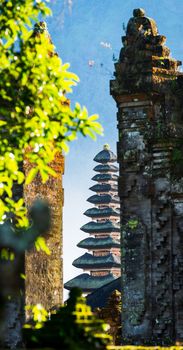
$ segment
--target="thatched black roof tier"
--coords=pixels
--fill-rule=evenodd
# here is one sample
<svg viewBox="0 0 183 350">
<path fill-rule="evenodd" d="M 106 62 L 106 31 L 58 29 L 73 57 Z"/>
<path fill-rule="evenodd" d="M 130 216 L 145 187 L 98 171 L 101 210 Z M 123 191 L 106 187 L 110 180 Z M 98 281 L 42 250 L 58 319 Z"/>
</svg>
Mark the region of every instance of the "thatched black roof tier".
<svg viewBox="0 0 183 350">
<path fill-rule="evenodd" d="M 104 174 L 100 173 L 102 174 L 97 174 L 93 177 L 92 178 L 93 181 L 103 182 L 108 181 L 113 181 L 117 182 L 118 178 L 119 177 L 115 174 L 107 174 L 109 173 Z"/>
<path fill-rule="evenodd" d="M 112 185 L 108 183 L 104 184 L 99 184 L 101 183 L 97 184 L 96 184 L 89 188 L 91 190 L 94 192 L 116 192 L 117 194 L 118 188 L 117 184 L 112 184 Z"/>
<path fill-rule="evenodd" d="M 119 197 L 114 195 L 115 196 L 108 194 L 105 194 L 101 195 L 94 195 L 88 198 L 87 201 L 93 204 L 107 204 L 111 203 L 120 204 Z"/>
<path fill-rule="evenodd" d="M 119 249 L 120 245 L 120 240 L 115 239 L 109 236 L 110 237 L 100 238 L 96 238 L 90 237 L 83 240 L 78 243 L 77 246 L 81 248 L 88 249 L 97 249 L 118 247 Z"/>
<path fill-rule="evenodd" d="M 112 293 L 116 290 L 120 292 L 121 292 L 121 277 L 115 279 L 114 280 L 109 282 L 98 288 L 90 294 L 87 297 L 87 303 L 92 309 L 93 310 L 99 307 L 100 308 L 104 308 L 102 307 L 106 306 L 108 300 Z"/>
<path fill-rule="evenodd" d="M 95 166 L 93 170 L 97 172 L 109 172 L 107 173 L 114 172 L 118 172 L 118 167 L 112 164 L 100 164 L 96 166 Z"/>
<path fill-rule="evenodd" d="M 95 160 L 96 162 L 104 164 L 110 162 L 115 162 L 117 161 L 117 157 L 116 156 L 109 148 L 104 146 L 104 149 L 97 154 L 94 158 L 94 162 Z"/>
<path fill-rule="evenodd" d="M 111 220 L 107 220 L 104 222 L 96 222 L 92 221 L 82 226 L 81 229 L 83 231 L 91 234 L 98 233 L 103 233 L 120 232 L 120 224 L 115 222 L 109 221 Z"/>
<path fill-rule="evenodd" d="M 110 253 L 108 255 L 102 256 L 95 256 L 91 254 L 87 253 L 85 253 L 85 254 L 78 258 L 73 261 L 73 266 L 80 268 L 87 269 L 103 268 L 106 269 L 116 267 L 120 267 L 121 263 L 120 261 L 120 257 L 114 254 Z"/>
<path fill-rule="evenodd" d="M 112 208 L 108 207 L 104 208 L 98 208 L 94 207 L 85 211 L 84 214 L 85 215 L 92 218 L 105 217 L 103 218 L 112 216 L 119 217 L 120 215 L 120 208 Z"/>
<path fill-rule="evenodd" d="M 115 280 L 117 278 L 111 273 L 105 276 L 93 276 L 86 273 L 84 273 L 70 280 L 64 284 L 64 287 L 69 290 L 72 288 L 77 287 L 81 288 L 84 293 L 87 293 L 95 290 Z"/>
</svg>

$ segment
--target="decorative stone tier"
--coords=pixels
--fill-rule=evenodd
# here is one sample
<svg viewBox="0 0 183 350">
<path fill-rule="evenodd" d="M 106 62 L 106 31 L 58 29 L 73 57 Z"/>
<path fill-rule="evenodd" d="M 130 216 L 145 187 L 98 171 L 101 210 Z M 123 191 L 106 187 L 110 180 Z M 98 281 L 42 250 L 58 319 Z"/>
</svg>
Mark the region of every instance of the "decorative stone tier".
<svg viewBox="0 0 183 350">
<path fill-rule="evenodd" d="M 177 68 L 181 65 L 181 62 L 170 57 L 170 50 L 165 45 L 166 37 L 162 35 L 158 35 L 158 32 L 156 24 L 154 20 L 145 16 L 136 16 L 136 15 L 130 19 L 127 26 L 126 36 L 122 37 L 123 46 L 121 50 L 119 60 L 115 65 L 115 72 L 116 80 L 111 80 L 111 94 L 116 97 L 122 94 L 136 92 L 152 92 L 152 90 L 157 91 L 162 88 L 160 85 L 161 83 L 172 79 L 172 74 L 175 78 L 181 75 Z"/>
<path fill-rule="evenodd" d="M 80 286 L 84 293 L 88 293 L 93 291 L 115 280 L 117 278 L 111 273 L 110 273 L 104 276 L 92 276 L 86 273 L 84 273 L 72 279 L 66 283 L 65 284 L 65 288 L 69 290 L 72 288 Z"/>
<path fill-rule="evenodd" d="M 120 248 L 120 240 L 115 239 L 111 237 L 100 238 L 96 238 L 90 237 L 80 241 L 77 245 L 78 247 L 83 248 L 90 250 L 90 249 L 93 250 L 105 248 L 109 248 L 116 247 Z"/>
<path fill-rule="evenodd" d="M 97 268 L 105 269 L 109 269 L 115 267 L 119 267 L 121 266 L 120 257 L 110 253 L 111 254 L 100 256 L 93 256 L 92 254 L 86 253 L 85 254 L 78 258 L 73 261 L 73 266 L 87 270 L 93 270 Z"/>
<path fill-rule="evenodd" d="M 104 222 L 96 222 L 92 221 L 82 226 L 81 229 L 83 231 L 91 234 L 95 234 L 116 232 L 120 232 L 120 224 L 109 220 L 108 220 Z"/>
<path fill-rule="evenodd" d="M 120 217 L 119 216 L 120 212 L 120 208 L 112 208 L 108 207 L 104 208 L 97 208 L 93 207 L 95 208 L 91 208 L 85 211 L 84 214 L 85 215 L 89 217 L 97 219 L 98 218 L 102 218 L 100 217 L 106 218 L 104 217 L 110 218 L 110 216 Z"/>
</svg>

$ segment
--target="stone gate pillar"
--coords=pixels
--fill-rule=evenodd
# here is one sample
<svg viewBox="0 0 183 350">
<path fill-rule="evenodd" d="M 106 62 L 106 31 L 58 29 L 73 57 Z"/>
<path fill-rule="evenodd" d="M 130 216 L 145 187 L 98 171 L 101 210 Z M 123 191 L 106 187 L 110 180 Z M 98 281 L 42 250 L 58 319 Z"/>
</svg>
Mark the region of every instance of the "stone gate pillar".
<svg viewBox="0 0 183 350">
<path fill-rule="evenodd" d="M 120 169 L 119 189 L 121 212 L 122 272 L 122 335 L 123 343 L 138 344 L 154 343 L 159 344 L 172 344 L 176 342 L 183 342 L 183 182 L 181 165 L 183 152 L 183 111 L 182 107 L 183 83 L 183 76 L 178 69 L 181 62 L 170 58 L 170 51 L 165 45 L 166 38 L 158 33 L 156 23 L 151 19 L 146 17 L 143 9 L 136 9 L 128 23 L 125 36 L 121 38 L 124 46 L 121 50 L 119 60 L 115 65 L 115 79 L 111 81 L 110 91 L 117 104 L 118 111 L 117 115 L 119 135 L 117 150 Z M 180 162 L 177 160 L 179 154 Z"/>
</svg>

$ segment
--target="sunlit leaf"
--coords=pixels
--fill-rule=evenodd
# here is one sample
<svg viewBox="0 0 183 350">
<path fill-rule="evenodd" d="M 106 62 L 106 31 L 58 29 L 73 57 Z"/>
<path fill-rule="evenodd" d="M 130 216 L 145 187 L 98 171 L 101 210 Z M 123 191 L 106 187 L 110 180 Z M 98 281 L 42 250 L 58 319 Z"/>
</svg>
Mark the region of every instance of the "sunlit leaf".
<svg viewBox="0 0 183 350">
<path fill-rule="evenodd" d="M 35 243 L 36 248 L 38 251 L 42 251 L 46 253 L 48 255 L 52 254 L 51 253 L 50 250 L 46 244 L 45 239 L 42 237 L 38 237 Z"/>
<path fill-rule="evenodd" d="M 26 178 L 25 184 L 27 185 L 31 183 L 33 181 L 37 174 L 39 170 L 38 167 L 34 167 L 36 168 L 32 168 L 29 172 Z"/>
</svg>

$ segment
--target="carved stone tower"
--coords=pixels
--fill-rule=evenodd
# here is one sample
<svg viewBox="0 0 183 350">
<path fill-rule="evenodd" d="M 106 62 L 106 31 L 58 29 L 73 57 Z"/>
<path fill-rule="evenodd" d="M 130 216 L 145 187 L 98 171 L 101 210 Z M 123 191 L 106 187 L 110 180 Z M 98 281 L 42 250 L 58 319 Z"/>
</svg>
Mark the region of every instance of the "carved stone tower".
<svg viewBox="0 0 183 350">
<path fill-rule="evenodd" d="M 158 33 L 157 26 L 153 20 L 145 16 L 144 10 L 136 9 L 127 25 L 126 36 L 122 37 L 123 47 L 120 53 L 119 61 L 115 65 L 115 80 L 111 81 L 111 87 L 110 91 L 117 104 L 118 111 L 117 115 L 119 135 L 118 150 L 118 160 L 120 168 L 119 187 L 119 193 L 121 206 L 122 246 L 122 330 L 123 342 L 133 344 L 154 343 L 158 344 L 183 342 L 183 180 L 182 176 L 183 152 L 183 114 L 182 109 L 183 77 L 178 68 L 182 63 L 171 58 L 169 49 L 164 45 L 166 38 Z"/>
</svg>

